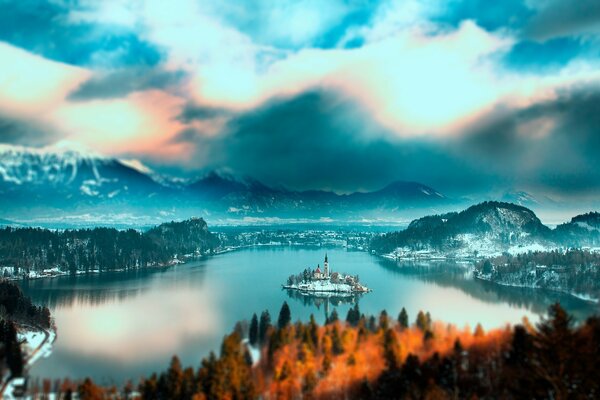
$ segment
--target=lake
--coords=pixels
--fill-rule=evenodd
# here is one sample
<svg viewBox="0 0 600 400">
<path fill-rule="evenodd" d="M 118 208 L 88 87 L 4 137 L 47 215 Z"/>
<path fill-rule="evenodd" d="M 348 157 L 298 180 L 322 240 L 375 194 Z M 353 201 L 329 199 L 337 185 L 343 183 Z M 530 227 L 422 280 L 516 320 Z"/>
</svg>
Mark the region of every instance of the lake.
<svg viewBox="0 0 600 400">
<path fill-rule="evenodd" d="M 268 308 L 274 322 L 284 300 L 290 305 L 293 320 L 307 320 L 313 313 L 322 324 L 326 313 L 336 309 L 343 320 L 353 301 L 358 301 L 362 313 L 373 314 L 385 309 L 394 319 L 405 306 L 413 322 L 419 310 L 429 311 L 433 318 L 458 325 L 474 327 L 479 322 L 486 328 L 498 327 L 510 323 L 519 323 L 525 316 L 535 323 L 553 302 L 558 301 L 579 319 L 594 313 L 598 307 L 565 295 L 528 289 L 503 287 L 472 280 L 465 266 L 435 263 L 398 263 L 382 259 L 363 252 L 352 252 L 337 248 L 260 247 L 222 254 L 159 271 L 122 273 L 37 280 L 21 283 L 22 288 L 36 303 L 48 305 L 56 322 L 58 335 L 53 354 L 34 365 L 30 374 L 35 378 L 81 378 L 89 376 L 99 383 L 120 385 L 130 377 L 136 384 L 140 376 L 166 369 L 172 355 L 178 354 L 185 366 L 198 367 L 200 360 L 212 350 L 218 351 L 223 336 L 231 331 L 236 322 Z M 374 291 L 352 299 L 315 299 L 281 289 L 289 275 L 322 262 L 326 251 L 329 255 L 330 269 L 359 275 L 362 282 Z"/>
</svg>

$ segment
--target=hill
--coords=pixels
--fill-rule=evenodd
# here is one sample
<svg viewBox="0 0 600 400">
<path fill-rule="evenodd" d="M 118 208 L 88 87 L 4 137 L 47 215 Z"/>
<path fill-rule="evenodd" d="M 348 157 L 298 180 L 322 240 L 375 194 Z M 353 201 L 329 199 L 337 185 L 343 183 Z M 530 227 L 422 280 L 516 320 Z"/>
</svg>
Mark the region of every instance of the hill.
<svg viewBox="0 0 600 400">
<path fill-rule="evenodd" d="M 566 245 L 575 246 L 587 246 L 596 247 L 600 246 L 600 213 L 596 212 L 590 212 L 590 213 L 579 215 L 572 218 L 570 222 L 558 225 L 555 230 L 556 239 L 558 240 Z"/>
<path fill-rule="evenodd" d="M 383 254 L 395 251 L 399 254 L 437 253 L 459 257 L 478 256 L 498 253 L 504 251 L 526 251 L 526 249 L 554 245 L 551 229 L 542 224 L 533 211 L 521 206 L 510 203 L 500 202 L 484 202 L 468 208 L 464 211 L 424 217 L 411 222 L 407 229 L 403 231 L 390 233 L 374 238 L 371 244 L 371 249 L 378 253 Z"/>
<path fill-rule="evenodd" d="M 122 230 L 111 228 L 101 228 L 57 231 L 38 228 L 0 228 L 0 267 L 5 277 L 21 276 L 27 278 L 66 273 L 76 274 L 82 272 L 102 272 L 143 268 L 168 265 L 186 258 L 211 253 L 219 244 L 218 238 L 209 232 L 206 222 L 198 217 L 187 221 L 166 223 L 144 232 L 140 232 L 132 229 Z"/>
</svg>

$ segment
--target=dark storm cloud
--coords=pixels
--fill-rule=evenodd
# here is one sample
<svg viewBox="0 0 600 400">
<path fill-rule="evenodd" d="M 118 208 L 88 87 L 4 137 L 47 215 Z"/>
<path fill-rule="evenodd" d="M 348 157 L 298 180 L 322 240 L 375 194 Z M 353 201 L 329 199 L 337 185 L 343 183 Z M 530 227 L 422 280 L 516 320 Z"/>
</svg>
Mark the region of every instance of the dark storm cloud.
<svg viewBox="0 0 600 400">
<path fill-rule="evenodd" d="M 59 137 L 58 133 L 53 129 L 45 125 L 43 126 L 37 123 L 5 115 L 0 113 L 0 143 L 33 146 L 43 146 L 55 142 Z"/>
<path fill-rule="evenodd" d="M 581 0 L 574 2 L 559 0 L 552 0 L 542 3 L 536 14 L 530 21 L 525 31 L 528 36 L 538 40 L 545 40 L 558 37 L 587 34 L 600 34 L 600 2 L 596 0 Z"/>
<path fill-rule="evenodd" d="M 358 189 L 378 189 L 395 180 L 417 180 L 440 189 L 468 189 L 485 184 L 484 174 L 468 165 L 459 157 L 449 156 L 442 144 L 431 142 L 399 139 L 373 121 L 358 105 L 335 93 L 323 91 L 312 91 L 293 98 L 274 100 L 256 110 L 232 117 L 223 134 L 208 137 L 192 130 L 184 130 L 176 140 L 195 146 L 197 157 L 205 168 L 225 168 L 237 174 L 249 175 L 270 184 L 277 184 L 298 189 L 326 188 L 342 191 L 352 191 Z"/>
<path fill-rule="evenodd" d="M 278 184 L 297 189 L 327 188 L 342 191 L 379 188 L 395 180 L 419 181 L 451 195 L 477 194 L 496 188 L 517 187 L 570 196 L 600 193 L 600 89 L 564 91 L 555 100 L 537 104 L 524 109 L 499 108 L 486 116 L 461 135 L 444 139 L 400 138 L 374 122 L 358 105 L 335 93 L 320 90 L 305 93 L 296 97 L 272 101 L 253 111 L 233 116 L 222 134 L 209 136 L 192 129 L 184 130 L 175 141 L 194 146 L 199 168 L 224 168 L 236 174 L 252 176 L 269 184 Z"/>
<path fill-rule="evenodd" d="M 584 89 L 574 89 L 562 92 L 555 100 L 539 103 L 521 110 L 499 110 L 472 127 L 471 131 L 461 140 L 456 149 L 481 164 L 491 167 L 498 176 L 512 177 L 518 183 L 536 187 L 562 194 L 598 193 L 600 189 L 600 110 L 600 87 Z"/>
<path fill-rule="evenodd" d="M 84 100 L 114 98 L 127 96 L 129 93 L 151 89 L 168 90 L 172 90 L 185 79 L 185 74 L 180 71 L 167 71 L 156 68 L 139 67 L 101 73 L 97 73 L 91 78 L 83 83 L 73 92 L 69 96 L 69 100 Z"/>
<path fill-rule="evenodd" d="M 225 108 L 212 106 L 202 105 L 191 102 L 188 102 L 183 108 L 179 116 L 178 115 L 178 120 L 182 122 L 187 123 L 191 122 L 195 120 L 205 120 L 214 118 L 231 116 L 233 114 L 231 110 Z"/>
</svg>

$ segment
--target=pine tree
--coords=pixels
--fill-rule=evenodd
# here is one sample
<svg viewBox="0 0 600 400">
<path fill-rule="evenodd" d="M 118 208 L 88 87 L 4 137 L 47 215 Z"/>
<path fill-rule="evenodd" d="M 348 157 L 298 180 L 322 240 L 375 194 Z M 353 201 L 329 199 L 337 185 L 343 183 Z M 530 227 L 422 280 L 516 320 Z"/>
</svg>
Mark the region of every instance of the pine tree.
<svg viewBox="0 0 600 400">
<path fill-rule="evenodd" d="M 356 326 L 358 323 L 360 319 L 360 312 L 357 303 L 355 306 L 349 309 L 347 314 L 346 321 L 346 322 L 352 326 Z"/>
<path fill-rule="evenodd" d="M 409 318 L 406 309 L 403 307 L 398 317 L 398 322 L 401 329 L 405 329 L 408 328 L 409 322 Z"/>
<path fill-rule="evenodd" d="M 100 400 L 104 398 L 104 392 L 101 388 L 94 384 L 90 378 L 86 378 L 82 384 L 78 388 L 78 392 L 80 400 Z"/>
<path fill-rule="evenodd" d="M 481 324 L 479 322 L 476 327 L 474 332 L 474 336 L 477 338 L 481 338 L 481 337 L 485 336 L 485 333 Z"/>
<path fill-rule="evenodd" d="M 258 339 L 258 333 L 259 335 L 258 328 L 258 319 L 256 314 L 253 314 L 250 325 L 249 332 L 249 341 L 252 346 L 256 346 Z"/>
<path fill-rule="evenodd" d="M 343 354 L 344 350 L 339 330 L 337 325 L 333 325 L 333 328 L 332 328 L 330 333 L 332 346 L 332 350 L 333 354 L 338 355 Z"/>
<path fill-rule="evenodd" d="M 390 370 L 398 370 L 401 364 L 400 351 L 400 347 L 398 341 L 396 337 L 396 333 L 391 329 L 386 329 L 384 332 L 384 357 L 387 369 Z"/>
<path fill-rule="evenodd" d="M 318 326 L 314 317 L 315 316 L 311 314 L 310 318 L 308 331 L 313 344 L 315 350 L 317 349 L 319 342 Z"/>
<path fill-rule="evenodd" d="M 339 317 L 336 309 L 335 308 L 327 319 L 327 324 L 332 324 L 338 321 L 339 319 Z"/>
<path fill-rule="evenodd" d="M 261 313 L 259 326 L 259 330 L 258 339 L 260 344 L 265 343 L 266 336 L 268 331 L 271 326 L 271 318 L 269 313 L 267 309 Z"/>
<path fill-rule="evenodd" d="M 383 330 L 387 330 L 389 327 L 389 318 L 387 313 L 384 309 L 380 314 L 379 321 L 379 328 Z"/>
<path fill-rule="evenodd" d="M 182 390 L 183 382 L 183 373 L 181 363 L 177 356 L 173 356 L 168 371 L 167 369 L 166 384 L 166 391 L 168 396 L 172 398 L 180 398 Z"/>
<path fill-rule="evenodd" d="M 371 315 L 368 322 L 368 329 L 372 332 L 376 332 L 377 330 L 377 325 L 376 318 L 372 315 Z"/>
<path fill-rule="evenodd" d="M 415 322 L 416 326 L 422 331 L 424 332 L 428 329 L 428 325 L 427 318 L 423 311 L 419 311 L 417 318 Z"/>
<path fill-rule="evenodd" d="M 291 312 L 287 302 L 284 302 L 281 308 L 278 319 L 278 325 L 279 329 L 282 329 L 288 326 L 291 321 Z"/>
</svg>

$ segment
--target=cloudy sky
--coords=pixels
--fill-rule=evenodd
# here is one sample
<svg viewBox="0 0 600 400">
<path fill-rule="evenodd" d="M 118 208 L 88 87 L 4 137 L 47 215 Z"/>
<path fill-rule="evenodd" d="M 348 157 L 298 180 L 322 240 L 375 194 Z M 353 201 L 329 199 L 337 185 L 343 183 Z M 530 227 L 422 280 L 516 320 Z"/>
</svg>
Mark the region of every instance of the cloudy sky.
<svg viewBox="0 0 600 400">
<path fill-rule="evenodd" d="M 325 188 L 340 191 L 378 188 L 394 180 L 418 181 L 450 194 L 482 193 L 505 188 L 533 191 L 557 198 L 590 198 L 600 194 L 600 5 L 597 0 L 564 1 L 558 0 L 405 0 L 272 0 L 180 0 L 174 1 L 0 0 L 0 142 L 30 146 L 43 146 L 66 140 L 82 144 L 105 154 L 139 159 L 161 171 L 191 175 L 207 170 L 218 169 L 297 189 Z"/>
</svg>

